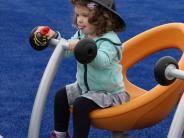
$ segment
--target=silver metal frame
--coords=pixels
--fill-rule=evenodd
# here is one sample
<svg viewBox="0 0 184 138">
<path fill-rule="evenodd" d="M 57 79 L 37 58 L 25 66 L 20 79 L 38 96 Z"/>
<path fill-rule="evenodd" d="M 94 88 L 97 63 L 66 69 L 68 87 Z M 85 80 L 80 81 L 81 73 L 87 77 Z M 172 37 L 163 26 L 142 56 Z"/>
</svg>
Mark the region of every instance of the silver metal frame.
<svg viewBox="0 0 184 138">
<path fill-rule="evenodd" d="M 171 124 L 167 138 L 181 138 L 184 130 L 184 106 L 183 108 L 184 104 L 184 94 L 182 94 L 182 96 L 178 105 L 173 119 Z M 177 69 L 176 69 L 175 65 L 171 64 L 169 65 L 168 65 L 165 71 L 165 75 L 167 79 L 173 79 L 175 78 L 184 80 L 184 71 Z"/>
<path fill-rule="evenodd" d="M 68 44 L 68 42 L 64 39 L 61 38 L 59 41 L 55 39 L 52 39 L 50 43 L 53 45 L 57 45 L 49 61 L 45 70 L 39 86 L 35 100 L 33 107 L 30 123 L 28 133 L 28 138 L 39 138 L 40 126 L 42 118 L 42 116 L 46 101 L 48 94 L 48 92 L 50 88 L 56 73 L 58 68 L 59 63 L 60 63 L 63 58 L 64 54 L 64 49 L 67 48 Z"/>
</svg>

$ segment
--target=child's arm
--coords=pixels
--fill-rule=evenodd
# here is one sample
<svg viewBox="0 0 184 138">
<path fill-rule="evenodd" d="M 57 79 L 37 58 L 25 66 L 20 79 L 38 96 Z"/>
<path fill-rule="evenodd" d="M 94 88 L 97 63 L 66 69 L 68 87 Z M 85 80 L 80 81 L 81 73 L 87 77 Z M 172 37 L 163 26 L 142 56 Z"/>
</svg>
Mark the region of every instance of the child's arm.
<svg viewBox="0 0 184 138">
<path fill-rule="evenodd" d="M 52 29 L 47 26 L 39 26 L 35 28 L 33 33 L 32 37 L 36 37 L 35 36 L 34 34 L 38 34 L 38 33 L 44 36 L 45 37 L 46 37 L 46 41 L 45 39 L 44 37 L 45 42 L 44 40 L 43 43 L 43 44 L 42 43 L 41 41 L 40 44 L 41 45 L 46 45 L 47 45 L 49 40 L 54 39 L 52 38 L 60 40 L 62 38 L 59 32 L 56 32 L 52 30 Z M 70 48 L 66 49 L 65 50 L 64 56 L 67 57 L 72 56 L 73 54 L 74 49 L 79 40 L 78 38 L 78 34 L 76 31 L 76 34 L 68 40 L 69 46 L 69 47 Z M 34 42 L 33 40 L 33 44 L 34 46 Z M 44 49 L 46 46 L 45 47 L 42 46 Z M 51 44 L 52 46 L 52 43 Z M 54 46 L 55 48 L 55 45 Z"/>
<path fill-rule="evenodd" d="M 107 41 L 105 41 L 101 43 L 99 47 L 97 52 L 97 56 L 95 58 L 90 64 L 95 67 L 100 68 L 105 68 L 112 64 L 116 62 L 119 62 L 118 56 L 118 52 L 114 45 L 111 43 Z M 121 51 L 121 47 L 120 47 L 117 49 Z"/>
<path fill-rule="evenodd" d="M 67 50 L 65 50 L 65 55 L 63 56 L 68 57 L 69 57 L 74 55 L 74 51 L 73 53 L 75 47 L 79 40 L 78 38 L 79 36 L 78 37 L 78 32 L 77 32 L 68 40 L 69 44 L 69 49 Z"/>
</svg>

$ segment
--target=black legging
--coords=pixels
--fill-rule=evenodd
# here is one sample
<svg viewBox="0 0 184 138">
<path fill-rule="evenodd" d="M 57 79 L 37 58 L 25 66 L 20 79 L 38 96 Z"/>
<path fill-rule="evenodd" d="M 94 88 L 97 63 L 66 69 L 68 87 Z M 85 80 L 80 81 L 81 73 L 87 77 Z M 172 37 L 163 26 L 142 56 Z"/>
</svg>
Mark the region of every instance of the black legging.
<svg viewBox="0 0 184 138">
<path fill-rule="evenodd" d="M 89 113 L 94 110 L 101 108 L 101 107 L 91 100 L 88 99 L 84 97 L 78 97 L 73 104 L 73 128 L 74 138 L 87 138 L 89 133 L 90 127 L 91 122 L 89 117 Z M 54 111 L 54 127 L 56 131 L 65 132 L 68 130 L 69 120 L 70 114 L 68 101 L 67 99 L 66 88 L 62 88 L 61 90 L 57 92 L 55 96 Z"/>
</svg>

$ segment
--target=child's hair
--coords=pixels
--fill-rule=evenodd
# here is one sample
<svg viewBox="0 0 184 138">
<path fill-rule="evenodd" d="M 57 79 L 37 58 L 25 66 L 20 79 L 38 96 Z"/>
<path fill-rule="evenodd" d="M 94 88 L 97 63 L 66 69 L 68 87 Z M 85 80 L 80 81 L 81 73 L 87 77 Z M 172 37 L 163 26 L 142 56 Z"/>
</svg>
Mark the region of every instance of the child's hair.
<svg viewBox="0 0 184 138">
<path fill-rule="evenodd" d="M 97 3 L 97 7 L 96 5 L 93 10 L 92 17 L 89 18 L 88 22 L 91 24 L 95 26 L 95 32 L 97 36 L 100 36 L 109 31 L 122 32 L 124 28 L 123 29 L 121 23 L 116 15 L 115 17 L 114 14 L 110 11 L 102 6 L 98 4 Z M 80 6 L 89 7 L 87 6 L 91 1 L 89 0 L 71 0 L 71 3 L 75 6 L 79 5 Z M 113 8 L 115 11 L 115 3 L 113 2 L 112 10 Z M 75 25 L 77 20 L 76 16 L 75 15 L 74 20 Z M 89 9 L 90 11 L 90 8 Z"/>
</svg>

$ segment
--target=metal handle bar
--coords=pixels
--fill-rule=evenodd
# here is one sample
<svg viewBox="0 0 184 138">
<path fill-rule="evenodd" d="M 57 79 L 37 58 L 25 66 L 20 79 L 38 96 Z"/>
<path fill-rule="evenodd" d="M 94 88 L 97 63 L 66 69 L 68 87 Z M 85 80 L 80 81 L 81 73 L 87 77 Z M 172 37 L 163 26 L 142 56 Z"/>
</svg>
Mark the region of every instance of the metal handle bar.
<svg viewBox="0 0 184 138">
<path fill-rule="evenodd" d="M 67 40 L 61 37 L 58 41 L 58 39 L 51 39 L 49 43 L 50 44 L 54 46 L 56 46 L 61 42 L 62 43 L 62 47 L 65 49 L 68 49 L 69 48 L 69 44 Z"/>
<path fill-rule="evenodd" d="M 170 80 L 175 78 L 184 80 L 184 71 L 177 69 L 176 70 L 176 66 L 172 64 L 171 64 L 167 66 L 165 72 L 165 74 L 166 78 Z"/>
</svg>

